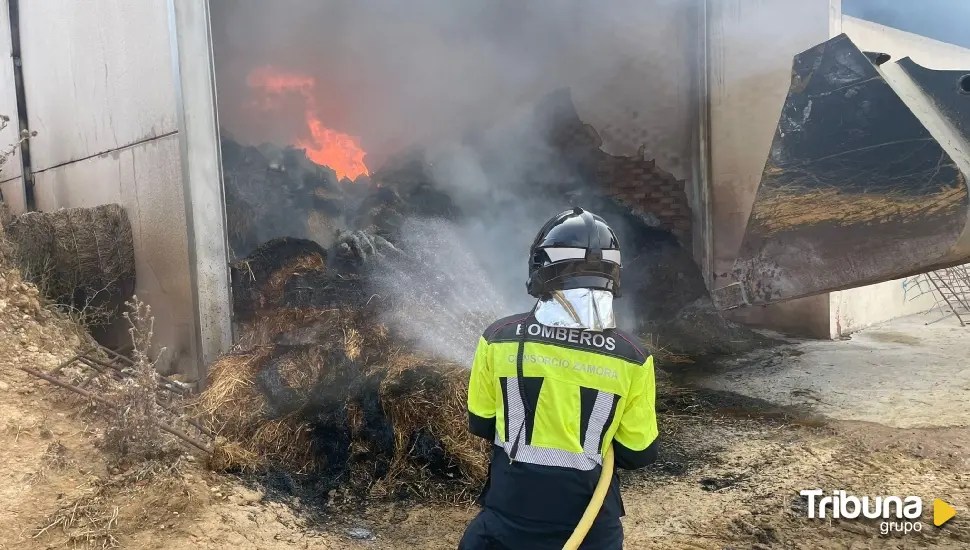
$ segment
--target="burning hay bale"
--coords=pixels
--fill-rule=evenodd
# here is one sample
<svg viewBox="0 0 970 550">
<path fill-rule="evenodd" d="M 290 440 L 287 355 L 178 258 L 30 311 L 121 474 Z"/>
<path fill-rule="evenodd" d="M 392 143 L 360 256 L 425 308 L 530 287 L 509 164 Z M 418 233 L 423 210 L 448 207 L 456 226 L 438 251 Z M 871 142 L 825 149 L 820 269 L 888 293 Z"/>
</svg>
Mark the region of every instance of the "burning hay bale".
<svg viewBox="0 0 970 550">
<path fill-rule="evenodd" d="M 310 212 L 316 213 L 313 222 L 316 227 L 323 225 L 321 217 L 337 218 L 348 208 L 349 200 L 332 169 L 315 164 L 306 157 L 305 151 L 288 147 L 282 148 L 265 145 L 258 147 L 247 147 L 228 139 L 222 139 L 222 152 L 228 231 L 231 249 L 235 257 L 243 257 L 250 254 L 258 245 L 274 238 L 285 237 L 307 238 L 311 236 Z"/>
<path fill-rule="evenodd" d="M 25 278 L 36 284 L 51 301 L 70 307 L 79 312 L 104 312 L 97 317 L 105 323 L 123 307 L 124 303 L 133 293 L 135 281 L 135 260 L 132 230 L 128 217 L 123 208 L 115 203 L 91 208 L 62 209 L 52 212 L 29 212 L 18 217 L 8 224 L 6 231 L 15 251 L 14 258 Z"/>
</svg>

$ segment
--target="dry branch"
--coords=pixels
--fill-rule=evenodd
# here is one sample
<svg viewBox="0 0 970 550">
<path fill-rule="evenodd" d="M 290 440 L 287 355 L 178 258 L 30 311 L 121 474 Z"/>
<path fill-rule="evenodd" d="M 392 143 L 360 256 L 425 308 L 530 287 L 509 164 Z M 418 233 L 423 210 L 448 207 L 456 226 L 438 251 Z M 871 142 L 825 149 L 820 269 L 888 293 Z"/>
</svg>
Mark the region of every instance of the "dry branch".
<svg viewBox="0 0 970 550">
<path fill-rule="evenodd" d="M 124 368 L 110 362 L 103 361 L 86 354 L 83 354 L 77 359 L 96 369 L 107 368 L 117 373 L 115 379 L 121 379 L 125 373 Z M 188 392 L 173 381 L 162 375 L 158 375 L 159 380 L 158 385 L 159 389 L 169 391 L 183 397 Z"/>
<path fill-rule="evenodd" d="M 107 400 L 88 391 L 31 368 L 20 366 L 19 369 L 31 375 L 44 380 L 61 388 L 71 391 L 111 409 L 117 409 L 116 405 Z M 159 428 L 177 437 L 187 443 L 209 454 L 213 452 L 209 447 L 184 433 L 162 422 L 158 423 Z"/>
<path fill-rule="evenodd" d="M 61 363 L 53 369 L 51 370 L 50 375 L 54 376 L 58 375 L 65 368 L 75 362 L 88 353 L 88 351 L 84 351 L 75 355 L 69 359 Z"/>
</svg>

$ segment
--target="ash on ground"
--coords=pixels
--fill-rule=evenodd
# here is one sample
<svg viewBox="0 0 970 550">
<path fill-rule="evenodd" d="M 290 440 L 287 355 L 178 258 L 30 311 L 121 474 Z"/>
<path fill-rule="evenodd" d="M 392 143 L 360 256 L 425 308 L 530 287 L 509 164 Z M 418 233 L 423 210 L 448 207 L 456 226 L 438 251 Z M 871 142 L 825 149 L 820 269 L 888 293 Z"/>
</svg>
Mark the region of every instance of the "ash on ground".
<svg viewBox="0 0 970 550">
<path fill-rule="evenodd" d="M 600 151 L 597 134 L 579 119 L 567 92 L 557 92 L 537 106 L 532 116 L 470 134 L 463 142 L 403 153 L 370 176 L 338 182 L 329 169 L 312 164 L 300 150 L 225 144 L 228 225 L 232 251 L 247 254 L 231 266 L 238 349 L 212 366 L 201 406 L 227 440 L 214 455 L 217 468 L 260 473 L 267 484 L 295 494 L 327 495 L 348 489 L 358 498 L 438 497 L 468 501 L 475 497 L 487 474 L 487 446 L 466 431 L 467 371 L 481 332 L 495 319 L 533 306 L 525 290 L 528 250 L 536 231 L 550 217 L 577 204 L 603 217 L 617 232 L 624 250 L 623 295 L 617 302 L 620 326 L 638 335 L 664 368 L 715 356 L 737 353 L 771 344 L 763 337 L 718 315 L 687 246 L 689 231 L 660 222 L 657 215 L 625 200 L 602 181 L 603 166 L 620 162 Z M 667 450 L 669 472 L 686 471 L 688 450 Z M 673 178 L 648 161 L 636 163 L 666 181 Z"/>
</svg>

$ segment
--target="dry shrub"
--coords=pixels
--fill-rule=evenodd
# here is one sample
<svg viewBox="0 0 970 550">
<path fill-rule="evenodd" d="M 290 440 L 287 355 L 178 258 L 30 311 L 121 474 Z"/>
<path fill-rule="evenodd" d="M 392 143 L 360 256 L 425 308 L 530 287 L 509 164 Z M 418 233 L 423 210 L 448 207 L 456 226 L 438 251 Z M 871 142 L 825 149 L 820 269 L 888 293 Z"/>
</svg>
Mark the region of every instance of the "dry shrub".
<svg viewBox="0 0 970 550">
<path fill-rule="evenodd" d="M 116 536 L 118 526 L 119 508 L 108 503 L 102 490 L 94 489 L 79 498 L 63 503 L 51 514 L 46 517 L 46 525 L 35 530 L 31 538 L 36 539 L 59 530 L 67 537 L 68 546 L 75 548 L 117 548 L 121 546 Z"/>
<path fill-rule="evenodd" d="M 133 292 L 135 277 L 135 265 L 132 229 L 127 215 L 121 206 L 112 204 L 89 208 L 64 209 L 52 212 L 29 212 L 16 218 L 6 228 L 8 237 L 14 247 L 14 258 L 25 279 L 35 283 L 47 298 L 78 313 L 81 320 L 89 324 L 104 324 L 110 322 Z"/>
<path fill-rule="evenodd" d="M 127 304 L 130 311 L 123 314 L 128 323 L 133 346 L 132 357 L 133 365 L 127 369 L 130 375 L 109 386 L 106 397 L 116 405 L 116 410 L 109 412 L 106 419 L 107 425 L 100 445 L 117 460 L 132 463 L 137 463 L 168 458 L 179 452 L 177 445 L 158 426 L 163 422 L 163 412 L 155 400 L 160 377 L 147 353 L 152 347 L 154 319 L 151 314 L 151 308 L 135 297 Z"/>
</svg>

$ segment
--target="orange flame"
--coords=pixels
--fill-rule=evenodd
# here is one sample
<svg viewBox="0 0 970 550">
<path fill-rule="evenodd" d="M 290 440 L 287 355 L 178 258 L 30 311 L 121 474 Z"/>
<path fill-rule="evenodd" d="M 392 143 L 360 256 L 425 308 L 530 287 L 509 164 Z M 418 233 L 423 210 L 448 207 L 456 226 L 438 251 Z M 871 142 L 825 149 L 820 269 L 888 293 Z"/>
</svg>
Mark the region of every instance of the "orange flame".
<svg viewBox="0 0 970 550">
<path fill-rule="evenodd" d="M 294 93 L 302 96 L 305 108 L 304 118 L 310 135 L 309 139 L 297 139 L 292 145 L 306 150 L 307 157 L 315 163 L 326 166 L 334 170 L 339 180 L 345 177 L 353 180 L 362 175 L 369 175 L 369 171 L 363 161 L 365 153 L 360 147 L 358 138 L 329 129 L 320 121 L 314 92 L 316 83 L 313 77 L 296 73 L 283 72 L 270 67 L 262 67 L 251 72 L 246 80 L 250 88 L 259 90 L 267 95 L 254 103 L 257 107 L 264 110 L 272 110 L 279 109 L 283 95 Z"/>
</svg>

